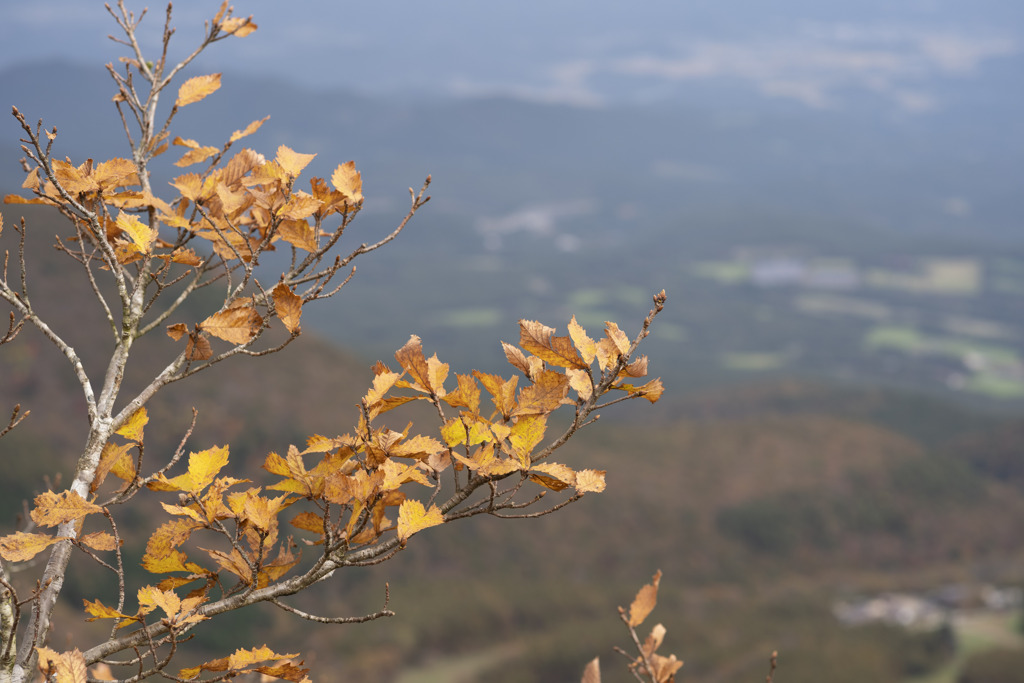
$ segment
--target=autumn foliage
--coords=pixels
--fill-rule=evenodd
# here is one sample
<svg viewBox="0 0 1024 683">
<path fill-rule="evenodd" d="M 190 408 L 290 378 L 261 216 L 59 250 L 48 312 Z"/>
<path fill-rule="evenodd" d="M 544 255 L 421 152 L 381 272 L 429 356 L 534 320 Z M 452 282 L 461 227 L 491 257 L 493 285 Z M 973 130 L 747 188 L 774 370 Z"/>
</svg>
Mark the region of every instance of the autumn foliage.
<svg viewBox="0 0 1024 683">
<path fill-rule="evenodd" d="M 338 163 L 330 178 L 299 179 L 315 156 L 280 146 L 271 157 L 236 145 L 266 122 L 258 118 L 216 146 L 170 135 L 171 123 L 181 108 L 200 102 L 220 88 L 219 73 L 185 79 L 164 119 L 157 119 L 158 103 L 180 72 L 210 44 L 256 31 L 252 18 L 235 17 L 226 2 L 209 22 L 203 42 L 179 65 L 165 61 L 171 32 L 169 6 L 162 53 L 147 61 L 135 37 L 138 18 L 120 3 L 111 13 L 130 52 L 119 67 L 107 65 L 116 87 L 113 101 L 128 134 L 131 157 L 75 162 L 55 156 L 56 130 L 46 130 L 13 110 L 24 132 L 24 193 L 5 197 L 7 203 L 47 204 L 68 219 L 56 245 L 102 306 L 113 345 L 104 375 L 92 378 L 61 333 L 61 320 L 44 320 L 36 311 L 26 276 L 25 221 L 14 226 L 19 252 L 5 259 L 0 294 L 11 310 L 5 343 L 32 325 L 63 353 L 82 390 L 90 427 L 67 490 L 42 492 L 33 502 L 27 526 L 0 538 L 4 574 L 0 592 L 0 680 L 21 683 L 38 670 L 60 681 L 81 681 L 101 677 L 133 682 L 158 673 L 179 680 L 220 680 L 249 672 L 299 682 L 308 676 L 299 653 L 280 653 L 257 643 L 214 660 L 186 666 L 174 661 L 178 645 L 198 623 L 258 602 L 317 623 L 347 623 L 391 616 L 385 587 L 383 609 L 364 616 L 323 616 L 300 611 L 286 599 L 332 577 L 339 568 L 383 563 L 426 529 L 481 514 L 510 518 L 546 515 L 605 487 L 605 472 L 556 461 L 556 452 L 573 434 L 597 419 L 597 410 L 631 398 L 656 402 L 663 392 L 660 380 L 647 380 L 647 359 L 635 353 L 665 301 L 663 291 L 633 337 L 611 322 L 592 337 L 573 317 L 564 336 L 536 321 L 520 321 L 518 344 L 501 343 L 512 374 L 455 373 L 414 336 L 394 354 L 394 364 L 376 363 L 360 404 L 352 407 L 352 426 L 266 455 L 262 471 L 229 477 L 230 445 L 210 445 L 191 451 L 191 428 L 176 447 L 146 445 L 147 403 L 160 389 L 235 356 L 260 356 L 280 351 L 300 335 L 303 309 L 336 294 L 353 275 L 352 261 L 393 241 L 428 199 L 429 176 L 394 229 L 375 243 L 346 247 L 345 231 L 363 207 L 362 177 L 353 162 Z M 65 652 L 47 646 L 53 608 L 73 558 L 105 567 L 116 589 L 117 601 L 84 600 L 83 619 L 109 621 L 109 637 Z M 176 356 L 136 394 L 122 392 L 123 373 L 144 336 L 163 332 L 179 344 Z M 117 522 L 141 496 L 158 496 L 166 518 L 146 539 L 123 538 Z M 436 421 L 427 427 L 386 427 L 384 414 L 416 402 L 429 405 Z M 152 163 L 173 147 L 183 149 L 174 166 L 193 169 L 173 178 L 166 192 L 152 186 Z M 639 665 L 660 682 L 670 680 L 677 663 L 654 654 L 661 637 L 653 632 Z M 142 567 L 154 576 L 148 585 L 129 586 L 121 548 L 145 545 Z M 206 287 L 218 292 L 219 308 L 200 320 L 186 317 L 182 303 Z M 658 577 L 629 609 L 629 629 L 639 625 L 653 606 Z M 37 559 L 32 582 L 14 586 L 8 568 Z M 286 252 L 277 270 L 261 263 L 274 251 Z M 25 417 L 18 407 L 4 434 Z M 151 463 L 153 453 L 172 453 L 165 461 Z"/>
</svg>

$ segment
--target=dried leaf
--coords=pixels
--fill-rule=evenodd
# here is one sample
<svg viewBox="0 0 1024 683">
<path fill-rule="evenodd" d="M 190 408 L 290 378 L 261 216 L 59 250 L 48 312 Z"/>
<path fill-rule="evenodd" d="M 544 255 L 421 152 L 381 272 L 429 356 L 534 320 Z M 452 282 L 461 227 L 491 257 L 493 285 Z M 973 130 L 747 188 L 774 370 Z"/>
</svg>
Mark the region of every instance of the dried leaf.
<svg viewBox="0 0 1024 683">
<path fill-rule="evenodd" d="M 589 662 L 585 668 L 581 682 L 582 683 L 601 683 L 599 658 L 595 658 Z"/>
<path fill-rule="evenodd" d="M 216 74 L 200 76 L 191 78 L 186 81 L 180 86 L 176 102 L 176 106 L 181 107 L 196 102 L 200 101 L 220 88 L 221 74 Z"/>
<path fill-rule="evenodd" d="M 640 626 L 656 605 L 658 588 L 662 574 L 660 570 L 654 574 L 651 583 L 644 586 L 639 590 L 630 607 L 628 620 L 629 626 L 633 627 Z"/>
<path fill-rule="evenodd" d="M 331 179 L 332 184 L 336 190 L 344 194 L 348 201 L 352 204 L 358 204 L 363 201 L 361 175 L 355 168 L 355 161 L 350 161 L 343 164 L 339 165 L 334 172 Z"/>
<path fill-rule="evenodd" d="M 302 154 L 294 151 L 285 145 L 281 145 L 278 149 L 275 161 L 282 167 L 289 176 L 293 177 L 297 177 L 306 166 L 315 158 L 316 154 Z"/>
<path fill-rule="evenodd" d="M 300 331 L 300 322 L 302 310 L 302 298 L 294 293 L 285 283 L 278 283 L 272 290 L 276 313 L 290 334 L 295 334 Z"/>
<path fill-rule="evenodd" d="M 526 351 L 535 355 L 546 362 L 559 367 L 571 367 L 583 369 L 589 366 L 579 354 L 568 336 L 562 337 L 554 337 L 555 330 L 536 321 L 520 320 L 520 346 Z"/>
<path fill-rule="evenodd" d="M 143 435 L 144 427 L 149 421 L 147 409 L 143 406 L 134 412 L 122 425 L 116 432 L 119 435 L 124 437 L 129 440 L 137 443 L 143 441 Z"/>
<path fill-rule="evenodd" d="M 263 321 L 255 309 L 250 306 L 241 306 L 216 313 L 201 322 L 199 326 L 203 330 L 216 337 L 237 345 L 247 344 L 262 326 Z"/>
</svg>

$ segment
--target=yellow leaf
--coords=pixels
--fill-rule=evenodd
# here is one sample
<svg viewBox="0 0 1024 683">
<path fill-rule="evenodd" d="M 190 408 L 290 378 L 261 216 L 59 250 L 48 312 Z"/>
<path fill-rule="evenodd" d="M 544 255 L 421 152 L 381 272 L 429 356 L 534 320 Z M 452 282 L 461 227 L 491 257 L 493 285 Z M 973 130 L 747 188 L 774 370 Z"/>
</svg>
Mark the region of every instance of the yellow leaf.
<svg viewBox="0 0 1024 683">
<path fill-rule="evenodd" d="M 216 337 L 237 345 L 245 344 L 249 342 L 262 326 L 263 321 L 255 309 L 249 306 L 243 306 L 215 313 L 200 323 L 201 329 Z"/>
<path fill-rule="evenodd" d="M 162 609 L 168 617 L 174 617 L 180 612 L 181 604 L 180 598 L 172 591 L 164 591 L 154 586 L 145 586 L 138 591 L 138 598 L 140 606 L 140 613 L 147 614 L 158 608 Z"/>
<path fill-rule="evenodd" d="M 430 436 L 419 435 L 411 438 L 406 439 L 389 449 L 390 456 L 395 457 L 410 458 L 420 460 L 426 459 L 430 456 L 445 449 L 443 444 Z"/>
<path fill-rule="evenodd" d="M 644 586 L 639 590 L 632 603 L 629 609 L 629 616 L 628 620 L 629 626 L 633 627 L 640 626 L 657 604 L 657 594 L 661 576 L 661 572 L 659 569 L 654 575 L 651 583 Z"/>
<path fill-rule="evenodd" d="M 81 194 L 86 194 L 99 191 L 100 187 L 85 166 L 77 167 L 68 162 L 54 159 L 52 163 L 54 176 L 58 184 L 73 196 Z"/>
<path fill-rule="evenodd" d="M 442 399 L 452 407 L 465 407 L 472 413 L 477 413 L 479 410 L 480 396 L 481 394 L 479 386 L 471 375 L 456 375 L 458 383 L 458 388 L 456 391 L 447 393 Z"/>
<path fill-rule="evenodd" d="M 473 370 L 473 376 L 481 382 L 486 390 L 492 394 L 492 400 L 496 408 L 506 420 L 510 418 L 516 407 L 515 392 L 518 381 L 518 376 L 513 376 L 509 380 L 505 380 L 500 376 Z"/>
<path fill-rule="evenodd" d="M 596 345 L 593 339 L 589 337 L 584 329 L 577 322 L 575 316 L 573 316 L 568 326 L 570 337 L 585 362 L 590 365 L 596 357 Z"/>
<path fill-rule="evenodd" d="M 180 86 L 176 102 L 176 106 L 183 106 L 200 101 L 220 88 L 221 74 L 216 74 L 200 76 L 191 78 L 186 81 Z"/>
<path fill-rule="evenodd" d="M 334 172 L 331 179 L 332 184 L 336 190 L 344 194 L 351 204 L 358 204 L 363 201 L 361 175 L 355 168 L 355 161 L 350 161 L 343 164 L 339 165 Z"/>
<path fill-rule="evenodd" d="M 406 500 L 400 505 L 397 526 L 398 539 L 403 542 L 417 532 L 429 527 L 443 524 L 445 520 L 440 510 L 435 505 L 431 505 L 430 509 L 426 510 L 421 502 L 416 500 Z"/>
<path fill-rule="evenodd" d="M 131 441 L 138 442 L 142 442 L 143 438 L 143 429 L 149 420 L 146 408 L 143 406 L 134 412 L 116 432 L 118 435 L 122 436 Z"/>
<path fill-rule="evenodd" d="M 599 492 L 604 491 L 606 486 L 605 481 L 606 471 L 602 470 L 585 469 L 576 472 L 576 477 L 575 486 L 578 493 Z"/>
<path fill-rule="evenodd" d="M 209 485 L 224 466 L 228 463 L 229 455 L 229 448 L 225 447 L 215 447 L 196 453 L 190 453 L 188 475 L 190 479 L 190 492 L 199 493 Z"/>
<path fill-rule="evenodd" d="M 372 387 L 363 398 L 368 407 L 372 407 L 382 400 L 390 389 L 394 386 L 400 375 L 396 373 L 388 371 L 375 375 Z"/>
<path fill-rule="evenodd" d="M 119 612 L 114 609 L 104 605 L 98 600 L 92 602 L 83 599 L 85 611 L 92 616 L 86 621 L 95 621 L 96 619 L 109 618 L 124 619 L 132 617 Z"/>
<path fill-rule="evenodd" d="M 281 166 L 290 177 L 297 177 L 306 166 L 315 158 L 316 154 L 302 154 L 294 151 L 285 145 L 281 145 L 278 149 L 275 161 Z"/>
<path fill-rule="evenodd" d="M 30 515 L 34 522 L 42 526 L 54 526 L 82 518 L 89 514 L 102 512 L 104 508 L 84 500 L 76 491 L 67 490 L 57 494 L 51 491 L 45 492 L 35 498 L 35 506 Z"/>
<path fill-rule="evenodd" d="M 129 235 L 132 241 L 132 250 L 141 253 L 150 253 L 157 237 L 157 231 L 144 224 L 134 215 L 121 212 L 118 216 L 116 222 L 117 227 Z"/>
<path fill-rule="evenodd" d="M 521 416 L 512 427 L 509 437 L 509 441 L 515 454 L 525 466 L 529 466 L 532 451 L 543 438 L 546 430 L 547 415 L 538 414 Z"/>
<path fill-rule="evenodd" d="M 425 486 L 431 486 L 425 475 L 416 464 L 405 465 L 389 458 L 384 463 L 382 467 L 385 476 L 381 486 L 381 491 L 389 491 L 397 489 L 404 484 L 411 481 L 415 481 Z"/>
<path fill-rule="evenodd" d="M 0 556 L 11 562 L 19 562 L 29 560 L 55 543 L 65 538 L 63 537 L 55 537 L 44 534 L 16 532 L 0 538 Z"/>
<path fill-rule="evenodd" d="M 276 314 L 290 333 L 294 334 L 299 332 L 302 309 L 302 298 L 294 293 L 289 287 L 282 282 L 277 284 L 272 291 Z"/>
</svg>

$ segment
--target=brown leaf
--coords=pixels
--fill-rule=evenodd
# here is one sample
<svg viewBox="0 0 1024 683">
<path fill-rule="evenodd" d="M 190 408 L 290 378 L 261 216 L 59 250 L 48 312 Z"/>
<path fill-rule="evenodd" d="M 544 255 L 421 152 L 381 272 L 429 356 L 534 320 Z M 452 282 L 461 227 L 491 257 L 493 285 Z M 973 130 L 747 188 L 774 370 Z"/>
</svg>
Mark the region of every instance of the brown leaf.
<svg viewBox="0 0 1024 683">
<path fill-rule="evenodd" d="M 176 102 L 176 106 L 183 106 L 200 101 L 220 88 L 221 74 L 216 74 L 200 76 L 191 78 L 186 81 L 180 86 Z"/>
<path fill-rule="evenodd" d="M 595 658 L 589 662 L 585 668 L 581 682 L 582 683 L 601 683 L 599 660 L 599 658 Z"/>
</svg>

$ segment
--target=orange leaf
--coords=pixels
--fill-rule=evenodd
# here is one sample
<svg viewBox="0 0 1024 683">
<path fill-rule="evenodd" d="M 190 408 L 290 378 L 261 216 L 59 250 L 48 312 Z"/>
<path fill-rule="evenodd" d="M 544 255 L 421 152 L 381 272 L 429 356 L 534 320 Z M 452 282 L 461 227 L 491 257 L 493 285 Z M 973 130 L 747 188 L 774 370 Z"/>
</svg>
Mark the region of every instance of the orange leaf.
<svg viewBox="0 0 1024 683">
<path fill-rule="evenodd" d="M 46 647 L 37 647 L 36 650 L 39 656 L 38 663 L 40 671 L 59 683 L 88 683 L 88 670 L 83 654 L 77 649 L 68 652 L 60 653 Z"/>
<path fill-rule="evenodd" d="M 180 167 L 185 167 L 202 162 L 218 153 L 220 149 L 208 146 L 190 150 L 183 155 L 174 165 Z"/>
<path fill-rule="evenodd" d="M 397 531 L 399 540 L 404 542 L 412 535 L 426 528 L 444 523 L 444 517 L 440 510 L 435 505 L 431 505 L 430 509 L 426 510 L 421 502 L 416 500 L 406 500 L 400 505 L 398 518 Z"/>
<path fill-rule="evenodd" d="M 76 491 L 67 490 L 57 494 L 51 491 L 45 492 L 36 497 L 35 502 L 36 507 L 32 511 L 30 517 L 38 524 L 44 526 L 54 526 L 82 518 L 89 514 L 102 512 L 104 508 L 84 500 Z"/>
<path fill-rule="evenodd" d="M 127 619 L 132 616 L 124 614 L 104 605 L 98 600 L 92 602 L 83 599 L 85 611 L 92 616 L 86 621 L 94 621 L 97 619 L 106 618 Z"/>
<path fill-rule="evenodd" d="M 29 560 L 53 544 L 65 538 L 63 537 L 55 537 L 44 534 L 16 532 L 0 538 L 0 556 L 11 562 L 19 562 Z"/>
<path fill-rule="evenodd" d="M 175 105 L 181 107 L 196 102 L 200 101 L 220 88 L 221 73 L 199 76 L 191 78 L 186 81 L 180 86 L 177 99 Z"/>
<path fill-rule="evenodd" d="M 639 590 L 630 607 L 628 625 L 632 627 L 640 626 L 657 604 L 657 594 L 661 576 L 660 570 L 653 575 L 652 583 L 644 586 Z"/>
<path fill-rule="evenodd" d="M 420 338 L 413 334 L 407 343 L 395 353 L 395 358 L 400 364 L 416 381 L 417 388 L 427 393 L 433 392 L 435 388 L 431 384 L 431 374 L 429 366 L 423 352 Z"/>
<path fill-rule="evenodd" d="M 296 334 L 300 329 L 300 322 L 302 310 L 302 298 L 294 293 L 289 287 L 282 282 L 277 284 L 272 291 L 276 314 L 285 326 L 289 333 Z"/>
</svg>

